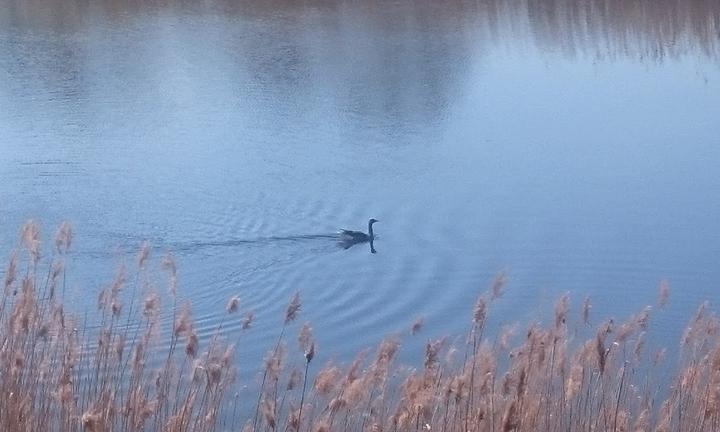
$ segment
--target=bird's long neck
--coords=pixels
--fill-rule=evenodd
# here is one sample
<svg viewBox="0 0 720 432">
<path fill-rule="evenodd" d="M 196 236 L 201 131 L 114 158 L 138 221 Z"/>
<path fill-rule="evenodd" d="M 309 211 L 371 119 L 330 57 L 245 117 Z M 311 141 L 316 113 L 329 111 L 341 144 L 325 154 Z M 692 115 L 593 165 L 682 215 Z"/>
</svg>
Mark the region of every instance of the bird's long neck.
<svg viewBox="0 0 720 432">
<path fill-rule="evenodd" d="M 369 236 L 371 238 L 375 237 L 374 236 L 373 229 L 372 224 L 373 226 L 372 222 L 369 222 L 368 226 Z"/>
</svg>

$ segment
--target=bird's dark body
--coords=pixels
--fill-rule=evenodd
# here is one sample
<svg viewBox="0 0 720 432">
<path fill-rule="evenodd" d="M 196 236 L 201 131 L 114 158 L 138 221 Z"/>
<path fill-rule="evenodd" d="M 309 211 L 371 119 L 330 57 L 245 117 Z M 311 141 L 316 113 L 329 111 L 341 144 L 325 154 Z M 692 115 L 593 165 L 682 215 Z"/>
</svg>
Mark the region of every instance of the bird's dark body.
<svg viewBox="0 0 720 432">
<path fill-rule="evenodd" d="M 346 237 L 348 240 L 352 240 L 354 242 L 366 242 L 370 240 L 370 236 L 364 232 L 348 230 L 343 229 L 340 233 L 342 237 Z"/>
</svg>

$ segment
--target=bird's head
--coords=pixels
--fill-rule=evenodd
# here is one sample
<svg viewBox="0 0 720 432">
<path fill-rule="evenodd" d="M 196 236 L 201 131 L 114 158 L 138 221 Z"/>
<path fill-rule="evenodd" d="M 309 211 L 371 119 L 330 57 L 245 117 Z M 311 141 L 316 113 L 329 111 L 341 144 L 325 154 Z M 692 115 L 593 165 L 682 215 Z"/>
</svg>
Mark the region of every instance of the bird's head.
<svg viewBox="0 0 720 432">
<path fill-rule="evenodd" d="M 379 220 L 372 218 L 369 221 L 369 225 L 371 225 L 379 221 Z"/>
</svg>

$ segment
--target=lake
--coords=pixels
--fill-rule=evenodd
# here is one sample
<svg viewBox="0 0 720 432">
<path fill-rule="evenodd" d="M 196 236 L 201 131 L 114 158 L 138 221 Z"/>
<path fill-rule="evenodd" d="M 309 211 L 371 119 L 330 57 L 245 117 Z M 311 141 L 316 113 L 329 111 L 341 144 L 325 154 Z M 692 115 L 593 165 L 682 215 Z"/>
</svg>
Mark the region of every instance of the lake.
<svg viewBox="0 0 720 432">
<path fill-rule="evenodd" d="M 310 321 L 316 332 L 319 360 L 349 360 L 358 350 L 377 344 L 386 334 L 407 333 L 418 316 L 425 319 L 420 335 L 404 338 L 404 358 L 414 361 L 428 337 L 463 334 L 470 322 L 473 302 L 500 270 L 508 273 L 507 293 L 490 310 L 491 328 L 507 323 L 550 319 L 555 299 L 569 291 L 576 315 L 585 295 L 593 300 L 592 323 L 611 316 L 621 319 L 655 302 L 661 279 L 672 287 L 669 307 L 653 316 L 656 342 L 674 347 L 698 303 L 718 301 L 720 271 L 720 2 L 675 0 L 624 2 L 606 0 L 439 2 L 248 1 L 53 2 L 0 0 L 0 249 L 5 260 L 17 244 L 21 224 L 32 217 L 43 223 L 46 255 L 50 255 L 52 233 L 62 220 L 71 220 L 76 234 L 68 268 L 66 300 L 78 314 L 94 312 L 98 291 L 109 283 L 121 261 L 132 267 L 135 253 L 145 239 L 152 245 L 154 267 L 169 250 L 179 267 L 179 298 L 191 300 L 193 314 L 204 341 L 219 327 L 229 297 L 240 296 L 242 311 L 253 310 L 257 319 L 242 348 L 246 374 L 253 372 L 278 335 L 287 301 L 299 290 L 303 302 L 300 321 Z M 374 255 L 366 244 L 340 249 L 332 236 L 340 227 L 365 231 L 370 217 L 378 218 Z M 167 304 L 166 275 L 158 270 L 152 280 Z M 224 323 L 223 332 L 237 332 L 240 319 Z"/>
</svg>

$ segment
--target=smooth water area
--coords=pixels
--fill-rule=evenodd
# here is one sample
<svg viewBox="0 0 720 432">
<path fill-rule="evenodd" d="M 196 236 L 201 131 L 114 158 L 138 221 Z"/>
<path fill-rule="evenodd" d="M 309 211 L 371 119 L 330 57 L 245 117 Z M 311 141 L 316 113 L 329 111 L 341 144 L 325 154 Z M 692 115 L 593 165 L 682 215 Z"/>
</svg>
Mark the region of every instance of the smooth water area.
<svg viewBox="0 0 720 432">
<path fill-rule="evenodd" d="M 205 338 L 223 321 L 227 299 L 239 294 L 242 310 L 254 310 L 257 322 L 241 346 L 253 367 L 278 336 L 286 303 L 299 290 L 303 303 L 300 320 L 312 322 L 318 343 L 318 359 L 346 359 L 390 334 L 407 332 L 418 315 L 425 318 L 423 333 L 404 342 L 412 356 L 429 337 L 464 333 L 470 320 L 473 302 L 501 269 L 509 273 L 508 293 L 491 307 L 492 325 L 550 318 L 556 297 L 570 291 L 576 313 L 584 296 L 592 296 L 594 324 L 607 316 L 624 317 L 656 302 L 659 281 L 667 278 L 672 290 L 669 308 L 656 315 L 662 343 L 674 348 L 687 320 L 701 301 L 717 303 L 720 273 L 720 5 L 708 1 L 618 2 L 603 0 L 445 3 L 437 2 L 72 2 L 0 0 L 0 251 L 7 257 L 18 242 L 18 230 L 29 217 L 42 221 L 49 255 L 52 232 L 62 220 L 72 221 L 76 234 L 69 266 L 67 298 L 76 312 L 94 311 L 98 291 L 110 282 L 120 262 L 131 262 L 143 239 L 151 242 L 155 264 L 169 250 L 179 266 L 179 297 L 192 301 L 193 316 Z M 337 247 L 333 235 L 340 227 L 365 231 L 369 217 L 377 217 L 375 255 L 365 243 L 346 250 Z M 224 331 L 237 332 L 241 317 L 223 324 Z M 165 293 L 166 277 L 158 270 L 154 284 Z"/>
</svg>

